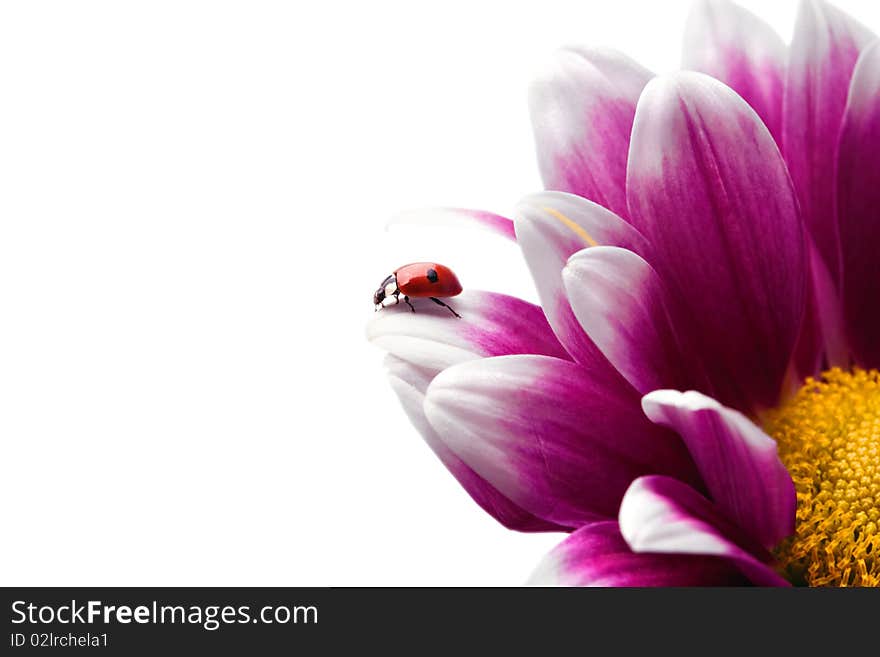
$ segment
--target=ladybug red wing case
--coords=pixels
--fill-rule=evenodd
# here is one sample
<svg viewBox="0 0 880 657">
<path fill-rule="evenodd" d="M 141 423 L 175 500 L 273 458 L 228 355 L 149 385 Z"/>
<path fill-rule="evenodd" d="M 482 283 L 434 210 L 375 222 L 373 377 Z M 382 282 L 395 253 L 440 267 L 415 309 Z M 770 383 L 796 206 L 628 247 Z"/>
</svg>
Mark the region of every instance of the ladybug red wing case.
<svg viewBox="0 0 880 657">
<path fill-rule="evenodd" d="M 461 293 L 462 287 L 455 273 L 448 267 L 437 263 L 427 262 L 406 264 L 395 272 L 398 288 L 400 292 L 412 298 L 437 297 L 452 297 Z"/>
</svg>

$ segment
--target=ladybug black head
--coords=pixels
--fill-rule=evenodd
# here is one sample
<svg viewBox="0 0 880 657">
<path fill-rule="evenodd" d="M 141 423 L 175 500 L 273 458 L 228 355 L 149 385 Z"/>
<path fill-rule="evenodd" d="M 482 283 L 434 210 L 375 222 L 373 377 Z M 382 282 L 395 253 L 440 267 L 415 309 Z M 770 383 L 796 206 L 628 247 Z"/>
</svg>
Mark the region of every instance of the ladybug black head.
<svg viewBox="0 0 880 657">
<path fill-rule="evenodd" d="M 393 286 L 391 294 L 396 293 L 396 277 L 392 274 L 386 278 L 375 292 L 373 296 L 373 303 L 377 306 L 381 304 L 385 300 L 389 293 L 389 286 Z"/>
</svg>

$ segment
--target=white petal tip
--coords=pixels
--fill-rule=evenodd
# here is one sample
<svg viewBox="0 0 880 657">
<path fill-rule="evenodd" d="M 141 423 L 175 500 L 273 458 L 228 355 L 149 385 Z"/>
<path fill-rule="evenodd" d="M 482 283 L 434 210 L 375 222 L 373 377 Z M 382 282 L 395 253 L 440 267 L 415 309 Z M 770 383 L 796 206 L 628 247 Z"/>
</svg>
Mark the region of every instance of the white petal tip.
<svg viewBox="0 0 880 657">
<path fill-rule="evenodd" d="M 723 408 L 718 401 L 697 391 L 691 390 L 683 392 L 669 389 L 651 391 L 642 398 L 642 406 L 645 413 L 651 418 L 651 411 L 658 406 L 671 406 L 691 411 L 708 410 L 719 410 Z"/>
</svg>

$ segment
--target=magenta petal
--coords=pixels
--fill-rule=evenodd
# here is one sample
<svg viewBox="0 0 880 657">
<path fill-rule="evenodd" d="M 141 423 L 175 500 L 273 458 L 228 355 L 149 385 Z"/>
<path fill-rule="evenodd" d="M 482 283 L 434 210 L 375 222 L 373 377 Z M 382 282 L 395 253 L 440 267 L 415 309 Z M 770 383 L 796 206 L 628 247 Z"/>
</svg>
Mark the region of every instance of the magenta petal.
<svg viewBox="0 0 880 657">
<path fill-rule="evenodd" d="M 724 557 L 736 565 L 754 584 L 762 586 L 789 586 L 787 582 L 757 556 L 769 557 L 758 544 L 749 545 L 748 541 L 738 536 L 738 530 L 719 514 L 709 501 L 691 488 L 677 480 L 661 476 L 649 476 L 637 479 L 627 491 L 621 505 L 619 519 L 621 533 L 633 551 L 641 553 L 666 554 L 687 554 Z"/>
<path fill-rule="evenodd" d="M 781 136 L 782 100 L 787 51 L 783 40 L 769 25 L 750 12 L 728 0 L 699 0 L 694 6 L 686 26 L 683 56 L 683 68 L 705 73 L 725 83 L 741 95 L 758 114 L 779 143 Z"/>
<path fill-rule="evenodd" d="M 624 218 L 627 211 L 625 192 L 626 160 L 634 112 L 638 98 L 651 73 L 624 55 L 610 50 L 584 49 L 564 49 L 557 53 L 553 63 L 533 84 L 530 91 L 530 105 L 541 172 L 547 189 L 572 192 L 607 207 Z"/>
<path fill-rule="evenodd" d="M 657 390 L 645 396 L 642 403 L 646 416 L 654 422 L 674 430 L 682 437 L 692 456 L 712 498 L 719 510 L 765 547 L 771 548 L 794 531 L 796 503 L 796 493 L 793 481 L 778 456 L 776 442 L 739 412 L 723 407 L 711 398 L 694 391 L 682 393 L 672 390 Z"/>
<path fill-rule="evenodd" d="M 512 501 L 534 515 L 557 524 L 576 527 L 593 520 L 614 518 L 628 484 L 641 474 L 663 472 L 695 483 L 700 481 L 684 446 L 674 434 L 652 424 L 639 411 L 637 393 L 609 366 L 588 369 L 568 361 L 540 356 L 506 356 L 465 363 L 443 371 L 429 386 L 425 400 L 425 414 L 442 441 L 470 467 Z"/>
<path fill-rule="evenodd" d="M 506 528 L 525 532 L 562 531 L 566 528 L 539 519 L 515 504 L 478 475 L 449 449 L 439 438 L 425 417 L 423 409 L 424 393 L 434 374 L 391 356 L 386 356 L 386 365 L 389 371 L 389 380 L 411 422 L 444 465 L 476 503 Z"/>
<path fill-rule="evenodd" d="M 792 372 L 788 382 L 791 387 L 787 392 L 793 394 L 800 382 L 809 376 L 816 376 L 824 369 L 835 366 L 848 367 L 850 363 L 850 355 L 846 337 L 839 290 L 811 237 L 807 235 L 807 244 L 810 266 L 809 292 L 800 334 L 792 358 Z"/>
<path fill-rule="evenodd" d="M 569 257 L 584 248 L 599 245 L 620 246 L 643 254 L 647 248 L 646 240 L 631 226 L 609 210 L 575 195 L 559 192 L 544 192 L 526 197 L 518 205 L 515 214 L 515 226 L 517 239 L 534 280 L 543 309 L 552 328 L 570 355 L 579 362 L 587 365 L 604 358 L 596 347 L 588 338 L 573 313 L 563 287 L 562 271 Z"/>
<path fill-rule="evenodd" d="M 595 247 L 582 250 L 571 257 L 563 273 L 565 287 L 573 312 L 589 337 L 622 375 L 642 394 L 663 387 L 700 387 L 704 389 L 698 366 L 676 335 L 667 292 L 655 270 L 636 253 L 616 247 Z"/>
<path fill-rule="evenodd" d="M 742 411 L 775 405 L 801 325 L 805 305 L 807 274 L 805 242 L 794 193 L 784 164 L 771 135 L 752 109 L 733 90 L 714 79 L 698 73 L 682 73 L 651 81 L 640 100 L 635 121 L 629 161 L 628 192 L 632 222 L 652 244 L 650 261 L 682 306 L 688 320 L 676 329 L 688 331 L 687 347 L 704 360 L 707 375 L 719 400 Z"/>
<path fill-rule="evenodd" d="M 478 227 L 495 233 L 510 240 L 515 241 L 515 234 L 512 220 L 497 214 L 482 210 L 458 208 L 431 208 L 427 209 L 412 210 L 400 213 L 391 219 L 388 225 L 404 224 L 447 225 L 447 226 Z"/>
<path fill-rule="evenodd" d="M 801 3 L 791 47 L 784 94 L 783 151 L 800 200 L 804 220 L 811 233 L 837 288 L 840 281 L 840 243 L 834 196 L 834 186 L 837 145 L 852 72 L 861 51 L 876 38 L 870 31 L 838 9 L 821 0 L 806 0 Z"/>
<path fill-rule="evenodd" d="M 551 330 L 540 307 L 516 298 L 496 293 L 467 290 L 449 302 L 462 317 L 454 318 L 445 308 L 429 303 L 421 303 L 417 312 L 412 312 L 404 305 L 392 306 L 377 312 L 367 326 L 367 337 L 371 342 L 395 356 L 436 373 L 452 365 L 481 357 L 528 353 L 564 357 L 568 357 Z"/>
<path fill-rule="evenodd" d="M 633 552 L 621 536 L 618 523 L 613 520 L 586 525 L 574 532 L 548 553 L 535 570 L 527 584 L 538 586 L 676 587 L 685 586 L 735 586 L 749 583 L 738 570 L 723 559 L 688 555 L 658 555 Z"/>
<path fill-rule="evenodd" d="M 880 41 L 862 54 L 853 74 L 840 140 L 838 167 L 838 201 L 844 284 L 843 289 L 844 309 L 847 331 L 857 362 L 867 368 L 880 368 Z"/>
<path fill-rule="evenodd" d="M 405 306 L 387 308 L 375 314 L 367 329 L 368 336 L 374 344 L 389 351 L 386 362 L 392 387 L 398 396 L 410 420 L 430 447 L 478 505 L 508 528 L 524 531 L 552 531 L 561 529 L 558 525 L 537 518 L 511 501 L 478 475 L 443 443 L 425 419 L 423 408 L 424 394 L 432 379 L 442 370 L 455 364 L 494 355 L 521 353 L 535 353 L 567 357 L 550 328 L 540 307 L 515 298 L 493 293 L 467 291 L 455 299 L 455 306 L 462 315 L 461 319 L 454 318 L 440 306 L 424 305 L 414 314 Z"/>
</svg>

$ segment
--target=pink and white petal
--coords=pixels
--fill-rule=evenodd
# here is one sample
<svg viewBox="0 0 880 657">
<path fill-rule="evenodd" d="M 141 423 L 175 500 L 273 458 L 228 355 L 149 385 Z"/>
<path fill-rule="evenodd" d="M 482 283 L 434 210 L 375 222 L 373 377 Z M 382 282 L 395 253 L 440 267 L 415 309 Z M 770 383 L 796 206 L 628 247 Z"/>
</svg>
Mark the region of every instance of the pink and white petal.
<svg viewBox="0 0 880 657">
<path fill-rule="evenodd" d="M 618 371 L 641 393 L 665 387 L 704 387 L 699 368 L 676 335 L 666 289 L 655 270 L 636 253 L 617 247 L 598 246 L 580 251 L 570 258 L 563 272 L 564 286 L 574 314 L 589 337 Z"/>
<path fill-rule="evenodd" d="M 840 248 L 834 179 L 838 141 L 853 69 L 861 51 L 876 38 L 870 31 L 840 10 L 823 0 L 802 0 L 791 45 L 785 85 L 782 148 L 798 194 L 805 222 L 813 237 L 837 288 L 840 284 Z"/>
<path fill-rule="evenodd" d="M 638 395 L 611 367 L 588 369 L 569 361 L 541 356 L 505 356 L 464 363 L 443 371 L 429 385 L 424 404 L 426 417 L 443 442 L 481 477 L 522 508 L 536 516 L 563 526 L 576 527 L 593 520 L 614 518 L 622 496 L 631 481 L 642 474 L 662 472 L 692 482 L 700 481 L 684 446 L 675 435 L 650 423 L 638 410 Z"/>
<path fill-rule="evenodd" d="M 676 431 L 687 445 L 711 497 L 718 509 L 768 550 L 793 533 L 797 500 L 793 481 L 778 456 L 776 442 L 741 413 L 722 406 L 716 401 L 696 391 L 657 390 L 645 396 L 642 401 L 643 410 L 651 421 Z"/>
<path fill-rule="evenodd" d="M 466 291 L 455 300 L 455 305 L 462 315 L 460 320 L 452 317 L 442 307 L 426 306 L 414 314 L 407 308 L 389 307 L 376 314 L 367 329 L 369 340 L 390 352 L 386 358 L 390 381 L 408 416 L 430 447 L 476 502 L 506 527 L 522 531 L 559 531 L 561 526 L 537 518 L 519 507 L 474 472 L 441 441 L 426 420 L 422 406 L 426 389 L 437 373 L 454 364 L 489 356 L 516 353 L 536 353 L 568 358 L 547 323 L 540 307 L 512 297 L 488 292 Z"/>
<path fill-rule="evenodd" d="M 545 556 L 531 576 L 526 585 L 539 586 L 645 587 L 718 586 L 734 586 L 748 584 L 748 580 L 731 563 L 715 557 L 634 553 L 621 535 L 617 521 L 604 521 L 585 525 L 567 537 Z"/>
<path fill-rule="evenodd" d="M 633 551 L 641 553 L 662 554 L 686 554 L 723 557 L 734 563 L 748 579 L 758 586 L 786 586 L 790 584 L 763 561 L 769 557 L 757 543 L 753 547 L 744 539 L 738 536 L 738 529 L 721 516 L 708 500 L 687 485 L 669 477 L 649 476 L 634 481 L 626 493 L 621 505 L 619 519 L 621 533 Z"/>
<path fill-rule="evenodd" d="M 402 224 L 431 225 L 436 225 L 458 227 L 477 227 L 495 233 L 512 241 L 516 239 L 512 220 L 497 214 L 488 211 L 458 208 L 428 208 L 406 211 L 396 215 L 388 222 L 389 226 Z"/>
<path fill-rule="evenodd" d="M 541 173 L 546 189 L 570 192 L 589 199 L 612 210 L 622 217 L 627 215 L 625 191 L 626 159 L 635 107 L 641 92 L 652 73 L 621 53 L 604 49 L 568 48 L 557 52 L 553 61 L 530 87 L 530 107 Z"/>
<path fill-rule="evenodd" d="M 801 325 L 805 305 L 808 270 L 805 238 L 791 181 L 772 136 L 748 104 L 725 84 L 700 73 L 686 72 L 652 80 L 639 101 L 631 143 L 627 187 L 632 222 L 651 243 L 650 261 L 686 314 L 686 322 L 675 328 L 688 331 L 687 347 L 704 360 L 706 373 L 715 393 L 724 404 L 748 411 L 775 405 Z"/>
<path fill-rule="evenodd" d="M 396 357 L 436 373 L 454 364 L 488 356 L 529 353 L 567 358 L 567 354 L 554 335 L 540 307 L 516 298 L 496 293 L 467 290 L 449 302 L 460 315 L 460 319 L 453 316 L 444 308 L 431 304 L 421 304 L 417 312 L 412 312 L 404 305 L 388 307 L 377 313 L 367 326 L 367 338 Z"/>
<path fill-rule="evenodd" d="M 880 368 L 880 250 L 880 41 L 862 53 L 853 75 L 840 138 L 837 178 L 842 262 L 843 266 L 843 303 L 847 330 L 857 363 L 867 368 Z"/>
<path fill-rule="evenodd" d="M 514 219 L 517 239 L 535 283 L 541 304 L 552 328 L 570 355 L 579 362 L 587 364 L 604 357 L 586 335 L 573 313 L 563 288 L 562 271 L 569 257 L 584 248 L 599 245 L 621 246 L 643 254 L 647 248 L 646 241 L 634 228 L 610 211 L 592 202 L 577 196 L 561 192 L 544 192 L 525 197 L 516 208 Z"/>
<path fill-rule="evenodd" d="M 523 532 L 564 531 L 564 528 L 536 517 L 519 507 L 478 475 L 449 449 L 439 438 L 425 417 L 423 407 L 425 390 L 433 377 L 433 373 L 389 355 L 386 359 L 391 387 L 397 395 L 409 419 L 428 445 L 448 470 L 477 504 L 506 528 Z"/>
<path fill-rule="evenodd" d="M 725 83 L 743 97 L 762 119 L 779 144 L 781 138 L 782 106 L 787 50 L 782 38 L 763 20 L 729 0 L 700 0 L 694 5 L 686 26 L 683 53 L 683 68 L 707 74 Z"/>
</svg>

